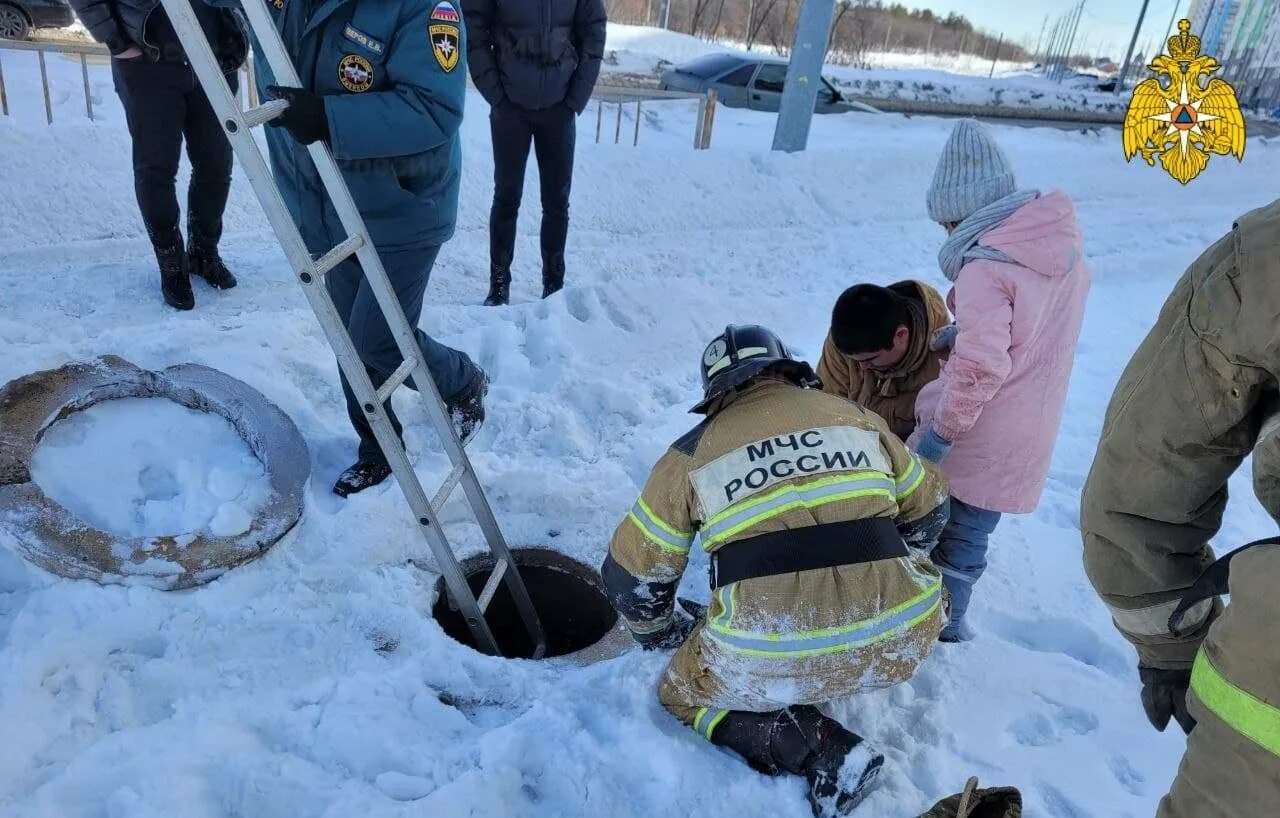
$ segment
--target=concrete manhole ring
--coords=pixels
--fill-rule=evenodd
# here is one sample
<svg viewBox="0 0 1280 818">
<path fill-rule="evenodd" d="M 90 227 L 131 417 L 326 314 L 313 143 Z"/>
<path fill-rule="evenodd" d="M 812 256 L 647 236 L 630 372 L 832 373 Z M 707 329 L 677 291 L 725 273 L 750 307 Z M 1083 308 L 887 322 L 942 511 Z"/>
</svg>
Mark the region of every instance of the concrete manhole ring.
<svg viewBox="0 0 1280 818">
<path fill-rule="evenodd" d="M 292 420 L 256 390 L 226 374 L 198 364 L 181 364 L 156 372 L 144 370 L 118 357 L 108 355 L 90 363 L 74 363 L 21 377 L 0 388 L 0 528 L 10 536 L 26 559 L 60 576 L 108 582 L 139 581 L 168 591 L 200 585 L 263 553 L 293 528 L 300 518 L 311 464 L 306 444 Z M 228 421 L 265 468 L 272 494 L 244 533 L 226 538 L 209 534 L 123 538 L 93 527 L 47 496 L 31 477 L 31 460 L 44 432 L 61 419 L 101 402 L 123 398 L 165 398 L 195 411 L 217 414 Z"/>
<path fill-rule="evenodd" d="M 517 547 L 511 552 L 542 623 L 548 642 L 547 659 L 559 658 L 574 664 L 585 665 L 616 657 L 634 646 L 622 620 L 606 597 L 602 580 L 594 569 L 570 557 L 545 547 Z M 504 582 L 485 615 L 505 658 L 530 658 L 534 649 Z M 447 636 L 474 650 L 475 641 L 463 617 L 451 603 L 444 580 L 440 578 L 436 583 L 432 614 Z M 492 556 L 471 556 L 460 563 L 474 594 L 479 593 L 494 565 Z"/>
</svg>

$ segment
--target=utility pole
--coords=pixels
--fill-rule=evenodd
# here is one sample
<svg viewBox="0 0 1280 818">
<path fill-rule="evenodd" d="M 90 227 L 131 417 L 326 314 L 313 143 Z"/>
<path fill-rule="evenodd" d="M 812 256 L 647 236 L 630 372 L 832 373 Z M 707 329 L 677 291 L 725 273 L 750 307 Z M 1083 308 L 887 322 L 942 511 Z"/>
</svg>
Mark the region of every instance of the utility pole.
<svg viewBox="0 0 1280 818">
<path fill-rule="evenodd" d="M 1035 48 L 1032 52 L 1034 58 L 1037 58 L 1040 53 L 1040 49 L 1047 26 L 1049 18 L 1049 14 L 1046 14 L 1043 19 L 1041 28 L 1037 39 Z"/>
<path fill-rule="evenodd" d="M 774 150 L 796 152 L 805 150 L 818 91 L 821 84 L 821 74 L 828 36 L 833 14 L 833 0 L 802 0 L 795 31 L 789 64 L 772 146 Z"/>
<path fill-rule="evenodd" d="M 1085 0 L 1082 0 L 1075 10 L 1074 18 L 1070 26 L 1064 53 L 1057 76 L 1057 79 L 1060 83 L 1065 73 L 1070 67 L 1070 62 L 1075 41 L 1083 11 Z"/>
<path fill-rule="evenodd" d="M 1175 0 L 1169 23 L 1164 40 L 1161 41 L 1162 50 L 1164 45 L 1171 36 L 1175 23 L 1178 18 L 1178 12 L 1181 5 L 1181 0 Z"/>
<path fill-rule="evenodd" d="M 660 0 L 659 17 L 659 27 L 665 29 L 669 28 L 670 0 Z"/>
<path fill-rule="evenodd" d="M 1142 27 L 1150 0 L 1143 0 L 1137 20 L 1121 69 L 1114 86 L 1113 94 L 1119 96 L 1129 69 L 1134 49 Z"/>
<path fill-rule="evenodd" d="M 999 37 L 989 73 L 989 78 L 993 77 L 995 67 L 999 57 L 1003 39 L 1003 34 L 1001 31 Z"/>
<path fill-rule="evenodd" d="M 1046 77 L 1048 76 L 1053 55 L 1055 54 L 1062 21 L 1059 16 L 1051 30 L 1049 40 L 1041 57 L 1040 61 Z"/>
</svg>

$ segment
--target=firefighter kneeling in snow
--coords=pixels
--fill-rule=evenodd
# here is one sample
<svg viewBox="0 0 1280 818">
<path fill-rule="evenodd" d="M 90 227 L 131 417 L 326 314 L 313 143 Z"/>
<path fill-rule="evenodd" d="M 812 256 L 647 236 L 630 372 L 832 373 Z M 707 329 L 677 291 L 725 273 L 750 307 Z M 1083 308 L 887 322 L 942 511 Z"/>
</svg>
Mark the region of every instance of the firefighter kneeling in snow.
<svg viewBox="0 0 1280 818">
<path fill-rule="evenodd" d="M 707 347 L 700 362 L 706 398 L 693 409 L 707 419 L 674 443 L 655 466 L 642 494 L 615 534 L 601 572 L 610 598 L 637 640 L 647 648 L 679 647 L 660 684 L 659 699 L 667 709 L 712 743 L 733 749 L 760 772 L 805 775 L 815 815 L 845 814 L 858 804 L 884 758 L 814 706 L 839 697 L 889 686 L 910 678 L 936 641 L 944 619 L 941 576 L 924 555 L 946 523 L 948 489 L 944 477 L 906 449 L 878 416 L 844 399 L 820 391 L 810 365 L 792 359 L 776 335 L 759 326 L 731 326 Z M 696 535 L 711 558 L 711 604 L 697 623 L 674 610 L 675 594 Z"/>
</svg>

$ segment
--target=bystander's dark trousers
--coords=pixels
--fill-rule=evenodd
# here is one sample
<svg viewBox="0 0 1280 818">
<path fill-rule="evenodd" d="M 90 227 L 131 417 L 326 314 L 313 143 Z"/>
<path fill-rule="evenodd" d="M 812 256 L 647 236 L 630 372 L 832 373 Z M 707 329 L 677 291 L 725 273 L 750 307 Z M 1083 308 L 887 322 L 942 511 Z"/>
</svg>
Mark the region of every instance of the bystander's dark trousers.
<svg viewBox="0 0 1280 818">
<path fill-rule="evenodd" d="M 563 278 L 569 204 L 576 134 L 576 113 L 563 104 L 540 110 L 527 110 L 507 100 L 491 110 L 490 116 L 494 158 L 495 193 L 490 218 L 490 261 L 494 267 L 509 271 L 513 259 L 517 219 L 522 196 L 527 162 L 531 143 L 538 163 L 542 207 L 541 246 L 544 279 Z"/>
<path fill-rule="evenodd" d="M 184 139 L 192 171 L 188 191 L 188 234 L 192 244 L 215 250 L 222 233 L 222 219 L 230 187 L 233 153 L 220 124 L 191 68 L 183 62 L 152 62 L 143 57 L 128 60 L 112 59 L 112 71 L 115 88 L 124 108 L 131 137 L 136 197 L 147 232 L 155 245 L 169 247 L 179 236 L 180 211 L 175 188 L 180 155 Z M 233 71 L 225 76 L 233 91 L 237 89 L 238 76 Z"/>
<path fill-rule="evenodd" d="M 379 251 L 385 271 L 423 352 L 430 374 L 446 403 L 474 386 L 483 373 L 465 353 L 440 343 L 418 328 L 424 297 L 439 245 L 395 251 Z M 327 274 L 325 283 L 339 315 L 344 321 L 358 353 L 375 387 L 381 386 L 404 360 L 357 260 L 349 258 Z M 359 437 L 359 460 L 385 460 L 365 412 L 343 374 L 341 381 L 350 420 Z M 397 436 L 401 435 L 402 427 L 388 400 L 385 407 Z M 405 383 L 417 390 L 416 374 Z"/>
</svg>

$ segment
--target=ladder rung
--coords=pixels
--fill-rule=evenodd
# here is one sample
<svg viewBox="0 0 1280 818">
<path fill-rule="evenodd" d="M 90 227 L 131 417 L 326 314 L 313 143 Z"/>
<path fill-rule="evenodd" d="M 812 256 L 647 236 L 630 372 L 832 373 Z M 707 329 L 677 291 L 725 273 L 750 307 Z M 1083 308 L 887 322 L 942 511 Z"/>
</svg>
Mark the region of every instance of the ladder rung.
<svg viewBox="0 0 1280 818">
<path fill-rule="evenodd" d="M 364 246 L 364 239 L 359 234 L 348 238 L 333 248 L 315 261 L 315 274 L 320 278 L 344 261 L 352 256 Z"/>
<path fill-rule="evenodd" d="M 394 390 L 406 381 L 416 366 L 416 357 L 404 360 L 382 385 L 377 390 L 377 402 L 381 405 L 389 399 Z"/>
<path fill-rule="evenodd" d="M 486 611 L 502 580 L 508 567 L 507 559 L 499 559 L 484 586 L 477 600 L 482 614 Z"/>
<path fill-rule="evenodd" d="M 289 104 L 287 100 L 279 99 L 273 99 L 256 106 L 251 107 L 244 111 L 242 115 L 247 127 L 253 128 L 266 123 L 278 117 L 287 109 Z"/>
<path fill-rule="evenodd" d="M 458 484 L 466 470 L 466 465 L 465 461 L 455 466 L 447 476 L 437 492 L 431 503 L 433 514 L 438 516 L 444 504 L 448 499 Z"/>
</svg>

